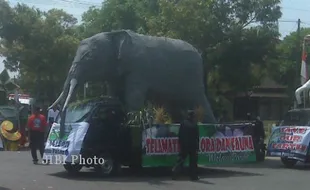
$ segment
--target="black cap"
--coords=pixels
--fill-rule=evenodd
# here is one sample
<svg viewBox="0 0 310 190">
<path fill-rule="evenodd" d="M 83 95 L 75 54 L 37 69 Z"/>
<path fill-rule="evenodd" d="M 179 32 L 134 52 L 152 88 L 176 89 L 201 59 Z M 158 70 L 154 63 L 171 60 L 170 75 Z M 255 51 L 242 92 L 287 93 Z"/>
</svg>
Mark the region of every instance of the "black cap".
<svg viewBox="0 0 310 190">
<path fill-rule="evenodd" d="M 38 106 L 37 106 L 33 109 L 35 110 L 33 111 L 40 112 L 41 108 Z"/>
</svg>

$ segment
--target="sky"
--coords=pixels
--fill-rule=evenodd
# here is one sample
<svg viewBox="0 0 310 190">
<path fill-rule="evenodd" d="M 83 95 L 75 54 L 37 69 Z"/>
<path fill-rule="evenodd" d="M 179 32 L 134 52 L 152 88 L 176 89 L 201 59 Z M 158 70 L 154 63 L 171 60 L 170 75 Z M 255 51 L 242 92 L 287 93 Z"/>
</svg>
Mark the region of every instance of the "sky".
<svg viewBox="0 0 310 190">
<path fill-rule="evenodd" d="M 301 18 L 301 27 L 310 27 L 310 7 L 309 0 L 282 0 L 281 6 L 282 8 L 282 17 L 279 21 L 279 31 L 281 34 L 281 39 L 287 35 L 297 30 L 297 20 Z M 53 8 L 60 8 L 73 15 L 80 20 L 82 14 L 91 6 L 99 6 L 103 0 L 7 0 L 12 7 L 18 3 L 24 3 L 38 8 L 41 10 L 46 11 Z M 4 68 L 2 61 L 4 59 L 0 57 L 0 73 Z M 11 77 L 16 74 L 10 73 Z"/>
</svg>

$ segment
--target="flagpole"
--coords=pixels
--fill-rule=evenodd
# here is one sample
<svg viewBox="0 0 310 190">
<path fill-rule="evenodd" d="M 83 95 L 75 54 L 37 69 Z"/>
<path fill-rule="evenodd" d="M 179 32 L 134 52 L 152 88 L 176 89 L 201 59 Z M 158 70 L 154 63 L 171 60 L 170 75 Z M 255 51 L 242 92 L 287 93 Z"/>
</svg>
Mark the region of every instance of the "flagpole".
<svg viewBox="0 0 310 190">
<path fill-rule="evenodd" d="M 306 51 L 305 46 L 306 37 L 305 36 L 303 43 L 303 48 L 302 52 L 303 50 L 302 60 L 305 64 L 305 73 L 308 73 L 307 72 L 307 68 L 306 57 L 303 55 L 307 55 Z M 303 93 L 303 97 L 304 101 L 303 100 L 304 104 L 303 102 L 304 105 L 304 108 L 306 108 L 306 94 L 307 90 L 306 89 Z M 305 79 L 306 80 L 302 83 L 306 83 L 307 79 L 307 74 L 306 74 Z"/>
</svg>

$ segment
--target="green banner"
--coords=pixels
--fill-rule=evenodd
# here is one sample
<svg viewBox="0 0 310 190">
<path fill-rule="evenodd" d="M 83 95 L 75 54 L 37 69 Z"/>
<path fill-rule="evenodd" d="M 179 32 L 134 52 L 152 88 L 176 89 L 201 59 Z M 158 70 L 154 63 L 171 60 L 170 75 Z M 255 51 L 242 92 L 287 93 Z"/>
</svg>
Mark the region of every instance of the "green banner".
<svg viewBox="0 0 310 190">
<path fill-rule="evenodd" d="M 226 164 L 233 163 L 254 162 L 256 159 L 253 141 L 250 132 L 250 126 L 246 125 L 225 125 L 220 126 L 212 125 L 199 125 L 200 137 L 199 149 L 198 164 L 203 165 Z M 175 124 L 170 125 L 155 125 L 142 131 L 142 165 L 145 167 L 172 166 L 176 163 L 179 150 L 178 137 L 179 125 Z M 188 165 L 188 160 L 184 163 Z"/>
</svg>

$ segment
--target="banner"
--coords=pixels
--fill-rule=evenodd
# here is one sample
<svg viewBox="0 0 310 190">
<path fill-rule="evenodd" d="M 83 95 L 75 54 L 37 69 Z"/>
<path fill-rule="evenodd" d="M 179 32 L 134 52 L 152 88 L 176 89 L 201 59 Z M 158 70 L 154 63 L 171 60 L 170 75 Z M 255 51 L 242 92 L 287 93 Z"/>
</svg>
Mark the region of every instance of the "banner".
<svg viewBox="0 0 310 190">
<path fill-rule="evenodd" d="M 232 125 L 224 126 L 208 125 L 200 124 L 199 129 L 200 134 L 199 149 L 198 164 L 203 165 L 207 165 L 225 163 L 235 163 L 256 161 L 256 157 L 252 137 L 250 134 L 250 126 L 240 125 Z M 179 125 L 175 124 L 170 125 L 155 125 L 142 131 L 142 164 L 144 167 L 173 166 L 176 162 L 179 151 L 178 135 Z"/>
<path fill-rule="evenodd" d="M 89 125 L 89 124 L 85 122 L 80 122 L 82 123 L 66 124 L 65 127 L 65 134 L 63 138 L 61 139 L 59 138 L 60 128 L 60 124 L 54 123 L 51 128 L 45 148 L 43 159 L 49 160 L 50 162 L 55 163 L 56 159 L 63 158 L 64 160 L 60 163 L 67 162 L 71 162 L 73 156 L 79 156 L 84 138 L 88 129 Z"/>
<path fill-rule="evenodd" d="M 267 155 L 269 156 L 278 157 L 287 157 L 291 159 L 297 159 L 295 160 L 305 161 L 308 152 L 310 140 L 310 127 L 302 126 L 283 126 L 279 127 L 274 127 L 268 143 L 267 151 Z"/>
</svg>

